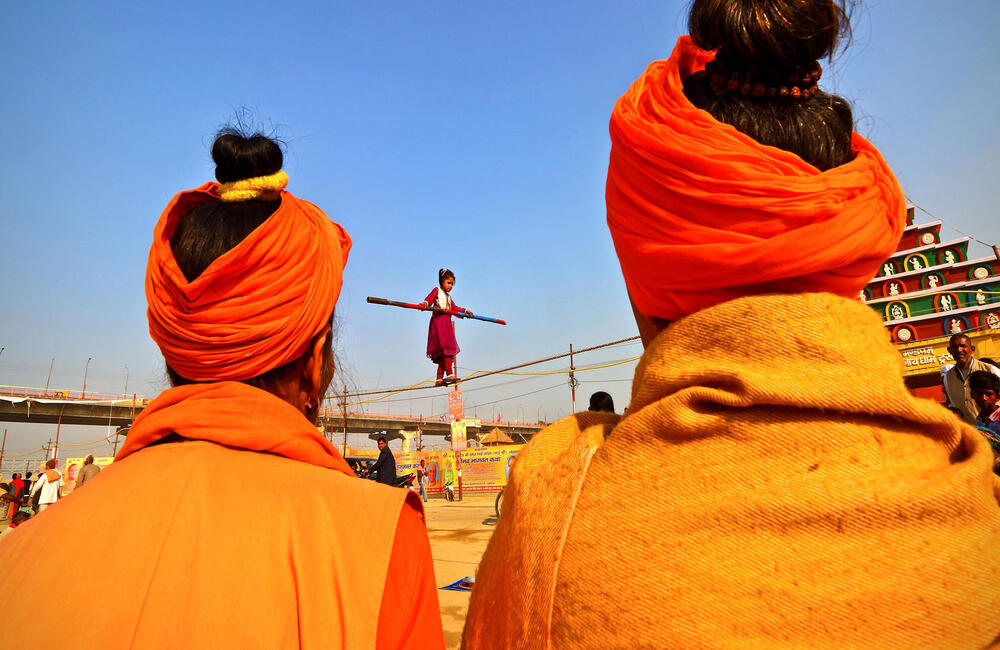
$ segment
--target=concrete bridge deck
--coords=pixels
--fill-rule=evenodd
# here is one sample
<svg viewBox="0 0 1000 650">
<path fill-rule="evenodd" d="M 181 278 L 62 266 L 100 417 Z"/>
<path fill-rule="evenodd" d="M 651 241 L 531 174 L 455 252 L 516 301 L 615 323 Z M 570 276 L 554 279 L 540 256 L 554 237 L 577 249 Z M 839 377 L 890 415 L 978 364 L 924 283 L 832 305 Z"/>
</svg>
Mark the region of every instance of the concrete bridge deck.
<svg viewBox="0 0 1000 650">
<path fill-rule="evenodd" d="M 42 395 L 10 394 L 16 392 L 0 386 L 0 422 L 6 422 L 127 427 L 142 410 L 149 400 L 137 397 L 126 399 L 120 397 L 97 395 L 71 395 L 66 391 L 51 391 Z M 398 415 L 357 413 L 348 411 L 346 421 L 347 432 L 353 434 L 372 434 L 383 432 L 390 434 L 403 430 L 409 431 L 422 430 L 422 435 L 443 436 L 450 434 L 450 421 L 445 418 L 424 418 Z M 544 427 L 546 423 L 531 423 L 467 420 L 467 430 L 471 438 L 498 428 L 516 440 L 526 439 Z M 321 410 L 319 421 L 328 435 L 335 436 L 344 432 L 344 416 L 340 409 L 329 407 Z"/>
</svg>

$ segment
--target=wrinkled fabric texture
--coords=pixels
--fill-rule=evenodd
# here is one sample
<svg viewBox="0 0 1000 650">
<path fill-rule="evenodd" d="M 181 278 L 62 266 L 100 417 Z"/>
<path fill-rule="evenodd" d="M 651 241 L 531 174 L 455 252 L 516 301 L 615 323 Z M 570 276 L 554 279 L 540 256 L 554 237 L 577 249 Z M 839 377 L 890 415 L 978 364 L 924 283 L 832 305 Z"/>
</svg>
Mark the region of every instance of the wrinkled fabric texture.
<svg viewBox="0 0 1000 650">
<path fill-rule="evenodd" d="M 776 648 L 984 648 L 1000 637 L 1000 485 L 992 474 L 992 454 L 986 439 L 936 403 L 909 395 L 902 381 L 902 359 L 888 340 L 877 316 L 861 303 L 827 294 L 746 297 L 714 306 L 673 323 L 648 346 L 637 368 L 627 415 L 581 413 L 557 422 L 536 435 L 517 457 L 505 493 L 504 510 L 477 572 L 464 634 L 464 648 L 696 648 L 719 647 Z"/>
<path fill-rule="evenodd" d="M 325 648 L 444 647 L 429 547 L 419 499 L 413 494 L 355 478 L 339 455 L 301 413 L 277 397 L 248 385 L 234 383 L 185 386 L 166 391 L 137 418 L 125 447 L 98 478 L 25 523 L 0 546 L 0 574 L 27 593 L 44 593 L 45 633 L 53 638 L 69 638 L 77 648 Z M 37 642 L 38 630 L 27 624 L 0 628 L 0 647 L 25 647 Z M 72 589 L 52 589 L 52 585 L 72 584 L 86 566 L 88 591 L 113 596 L 112 606 L 106 598 L 82 598 Z M 8 614 L 19 620 L 37 619 L 37 598 L 8 603 Z"/>
<path fill-rule="evenodd" d="M 878 151 L 858 134 L 852 136 L 856 159 L 823 173 L 790 152 L 761 144 L 692 105 L 683 93 L 683 79 L 702 68 L 715 54 L 697 48 L 688 36 L 682 36 L 669 60 L 654 62 L 617 102 L 610 121 L 611 149 L 606 190 L 607 220 L 631 298 L 642 314 L 670 320 L 742 295 L 825 291 L 853 298 L 870 279 L 881 262 L 893 252 L 905 226 L 905 200 L 898 183 Z"/>
<path fill-rule="evenodd" d="M 282 190 L 278 209 L 238 245 L 217 259 L 196 279 L 189 283 L 177 265 L 169 243 L 181 219 L 199 205 L 218 200 L 218 183 L 207 183 L 198 188 L 177 194 L 167 207 L 156 225 L 147 268 L 146 291 L 151 338 L 158 344 L 169 366 L 183 377 L 195 381 L 245 380 L 301 357 L 312 338 L 330 321 L 342 284 L 342 275 L 352 240 L 341 226 L 331 221 L 317 206 Z"/>
</svg>

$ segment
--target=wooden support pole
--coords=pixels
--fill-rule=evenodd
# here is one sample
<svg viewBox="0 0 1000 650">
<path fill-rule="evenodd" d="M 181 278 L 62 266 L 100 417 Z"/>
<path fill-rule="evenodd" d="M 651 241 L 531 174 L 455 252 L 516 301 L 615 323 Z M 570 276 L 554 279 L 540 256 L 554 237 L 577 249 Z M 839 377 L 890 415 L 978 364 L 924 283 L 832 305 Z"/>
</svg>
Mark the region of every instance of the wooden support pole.
<svg viewBox="0 0 1000 650">
<path fill-rule="evenodd" d="M 569 355 L 570 363 L 569 382 L 571 386 L 572 408 L 571 413 L 576 413 L 576 409 L 575 405 L 576 399 L 576 382 L 574 370 L 575 371 L 574 360 L 573 346 L 571 342 L 570 347 L 570 353 Z"/>
<path fill-rule="evenodd" d="M 343 425 L 343 454 L 346 458 L 348 451 L 348 441 L 347 418 L 347 389 L 346 384 L 343 387 L 342 405 Z"/>
</svg>

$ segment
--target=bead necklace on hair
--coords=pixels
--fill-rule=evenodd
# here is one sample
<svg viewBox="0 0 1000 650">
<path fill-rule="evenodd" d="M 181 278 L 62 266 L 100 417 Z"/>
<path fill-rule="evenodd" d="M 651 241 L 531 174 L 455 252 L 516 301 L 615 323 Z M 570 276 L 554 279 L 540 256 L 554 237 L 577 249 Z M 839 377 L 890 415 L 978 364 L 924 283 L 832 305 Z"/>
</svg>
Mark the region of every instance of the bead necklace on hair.
<svg viewBox="0 0 1000 650">
<path fill-rule="evenodd" d="M 806 68 L 793 70 L 786 74 L 768 74 L 756 66 L 752 66 L 744 71 L 736 71 L 718 56 L 705 65 L 705 73 L 709 76 L 711 89 L 718 95 L 729 94 L 737 94 L 750 97 L 769 98 L 781 97 L 795 99 L 809 99 L 819 93 L 818 81 L 822 74 L 822 68 L 817 60 Z"/>
</svg>

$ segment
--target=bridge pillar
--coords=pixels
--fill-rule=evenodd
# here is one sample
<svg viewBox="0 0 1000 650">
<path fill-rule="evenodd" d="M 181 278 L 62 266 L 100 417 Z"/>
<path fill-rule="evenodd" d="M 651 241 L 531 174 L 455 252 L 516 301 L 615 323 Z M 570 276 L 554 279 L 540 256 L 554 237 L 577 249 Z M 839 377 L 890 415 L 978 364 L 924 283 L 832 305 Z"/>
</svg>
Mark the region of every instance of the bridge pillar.
<svg viewBox="0 0 1000 650">
<path fill-rule="evenodd" d="M 402 438 L 402 453 L 407 453 L 411 451 L 411 440 L 418 435 L 418 431 L 416 430 L 411 431 L 403 429 L 397 430 Z"/>
</svg>

